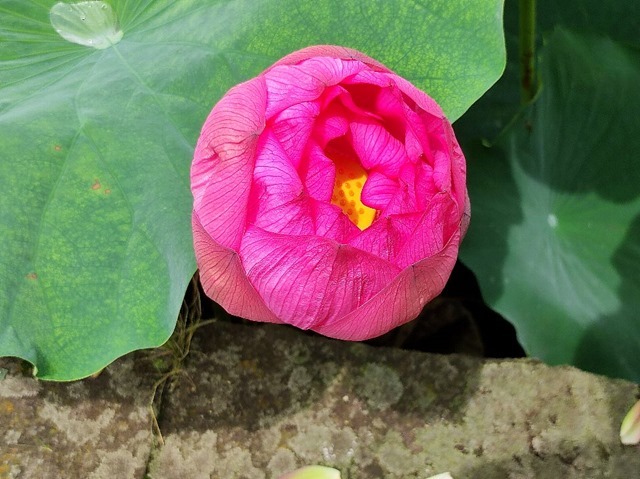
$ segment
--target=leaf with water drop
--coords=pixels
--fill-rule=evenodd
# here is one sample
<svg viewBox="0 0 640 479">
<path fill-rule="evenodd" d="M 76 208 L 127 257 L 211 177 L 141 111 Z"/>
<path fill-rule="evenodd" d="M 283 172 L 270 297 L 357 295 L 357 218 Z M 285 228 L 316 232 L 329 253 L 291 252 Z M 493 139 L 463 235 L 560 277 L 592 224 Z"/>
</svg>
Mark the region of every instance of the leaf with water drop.
<svg viewBox="0 0 640 479">
<path fill-rule="evenodd" d="M 501 17 L 502 0 L 480 0 L 469 10 L 467 0 L 440 2 L 368 2 L 357 0 L 120 0 L 54 5 L 55 1 L 2 0 L 0 7 L 0 155 L 0 355 L 19 356 L 37 365 L 40 378 L 63 380 L 87 376 L 130 350 L 161 345 L 173 331 L 187 284 L 195 269 L 190 222 L 192 201 L 189 185 L 189 169 L 196 139 L 208 112 L 227 89 L 257 74 L 290 51 L 312 44 L 345 44 L 372 55 L 435 96 L 453 120 L 462 114 L 499 76 L 505 64 Z M 51 25 L 67 35 L 62 38 Z"/>
</svg>

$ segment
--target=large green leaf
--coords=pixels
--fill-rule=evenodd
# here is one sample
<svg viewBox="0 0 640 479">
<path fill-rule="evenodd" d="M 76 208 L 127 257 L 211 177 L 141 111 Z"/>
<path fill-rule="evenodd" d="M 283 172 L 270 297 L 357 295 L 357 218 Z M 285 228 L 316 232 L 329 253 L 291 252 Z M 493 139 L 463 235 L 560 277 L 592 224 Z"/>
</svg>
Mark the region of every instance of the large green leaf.
<svg viewBox="0 0 640 479">
<path fill-rule="evenodd" d="M 432 2 L 253 0 L 127 0 L 100 2 L 56 6 L 49 17 L 54 1 L 0 0 L 0 220 L 0 355 L 17 355 L 35 364 L 42 378 L 62 380 L 86 376 L 129 350 L 160 345 L 172 332 L 187 282 L 194 271 L 190 226 L 189 164 L 199 129 L 212 105 L 229 87 L 254 75 L 286 53 L 311 44 L 336 43 L 359 49 L 382 61 L 436 97 L 452 120 L 460 116 L 499 76 L 505 64 L 502 34 L 502 0 L 480 0 L 469 10 L 467 0 Z"/>
<path fill-rule="evenodd" d="M 640 188 L 640 115 L 640 51 L 622 46 L 607 38 L 581 35 L 558 29 L 546 45 L 541 66 L 542 89 L 537 100 L 492 149 L 469 149 L 470 165 L 469 187 L 474 211 L 472 224 L 463 247 L 462 257 L 479 276 L 485 295 L 490 304 L 516 325 L 520 339 L 529 353 L 553 364 L 568 363 L 593 371 L 640 381 Z"/>
</svg>

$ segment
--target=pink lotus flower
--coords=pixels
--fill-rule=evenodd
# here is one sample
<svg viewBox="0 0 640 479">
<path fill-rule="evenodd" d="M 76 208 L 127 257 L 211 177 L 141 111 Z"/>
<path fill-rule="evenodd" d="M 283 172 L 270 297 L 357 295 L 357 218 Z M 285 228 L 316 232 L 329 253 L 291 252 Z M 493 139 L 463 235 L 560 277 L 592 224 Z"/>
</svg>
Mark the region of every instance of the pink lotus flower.
<svg viewBox="0 0 640 479">
<path fill-rule="evenodd" d="M 314 46 L 290 54 L 253 79 L 232 88 L 215 106 L 203 126 L 190 172 L 194 199 L 193 226 L 195 251 L 204 291 L 231 314 L 258 321 L 289 324 L 335 338 L 359 340 L 375 337 L 418 316 L 423 306 L 441 292 L 452 270 L 469 220 L 465 159 L 448 121 L 434 100 L 378 62 L 357 51 L 337 46 Z"/>
</svg>

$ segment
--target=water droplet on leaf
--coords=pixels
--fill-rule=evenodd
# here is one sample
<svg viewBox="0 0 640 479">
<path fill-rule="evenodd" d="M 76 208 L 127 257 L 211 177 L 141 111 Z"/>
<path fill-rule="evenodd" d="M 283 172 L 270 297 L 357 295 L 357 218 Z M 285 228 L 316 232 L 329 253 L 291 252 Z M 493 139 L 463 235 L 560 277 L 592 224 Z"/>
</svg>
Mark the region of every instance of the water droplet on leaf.
<svg viewBox="0 0 640 479">
<path fill-rule="evenodd" d="M 116 15 L 110 5 L 102 1 L 84 1 L 70 4 L 62 2 L 57 3 L 50 9 L 50 21 L 54 29 L 61 37 L 70 42 L 99 49 L 105 49 L 119 42 L 123 38 L 123 33 L 119 27 Z"/>
</svg>

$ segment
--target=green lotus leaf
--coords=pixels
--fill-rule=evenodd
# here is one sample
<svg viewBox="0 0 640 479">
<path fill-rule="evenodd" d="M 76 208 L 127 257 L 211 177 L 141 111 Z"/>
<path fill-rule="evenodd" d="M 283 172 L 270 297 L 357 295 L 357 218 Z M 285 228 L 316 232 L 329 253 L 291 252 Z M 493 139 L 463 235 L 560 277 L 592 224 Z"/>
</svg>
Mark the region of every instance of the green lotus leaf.
<svg viewBox="0 0 640 479">
<path fill-rule="evenodd" d="M 520 339 L 527 352 L 552 364 L 571 364 L 595 372 L 640 381 L 640 320 L 640 169 L 638 163 L 640 148 L 640 89 L 640 52 L 601 36 L 579 34 L 558 28 L 550 37 L 542 53 L 541 70 L 542 88 L 536 100 L 492 148 L 469 147 L 469 187 L 473 208 L 473 220 L 462 250 L 462 258 L 478 276 L 485 298 L 498 311 L 515 324 Z"/>
</svg>

